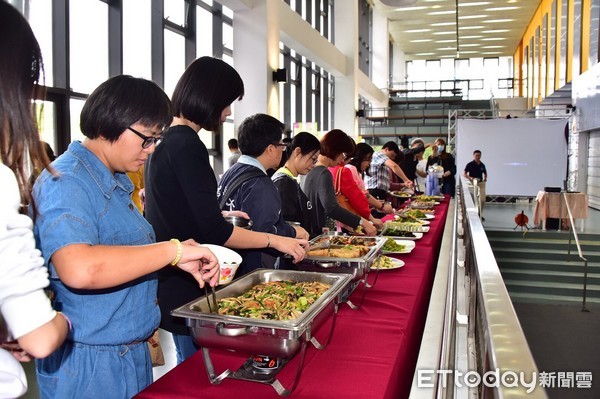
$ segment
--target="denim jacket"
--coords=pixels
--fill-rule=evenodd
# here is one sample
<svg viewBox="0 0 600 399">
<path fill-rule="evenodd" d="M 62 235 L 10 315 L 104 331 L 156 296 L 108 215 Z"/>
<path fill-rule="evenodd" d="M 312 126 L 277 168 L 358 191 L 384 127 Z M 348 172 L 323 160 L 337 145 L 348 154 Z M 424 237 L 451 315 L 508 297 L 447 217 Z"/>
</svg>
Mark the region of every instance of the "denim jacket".
<svg viewBox="0 0 600 399">
<path fill-rule="evenodd" d="M 70 340 L 90 345 L 121 345 L 144 339 L 150 336 L 159 324 L 160 315 L 157 303 L 157 282 L 155 272 L 117 287 L 99 290 L 75 290 L 68 287 L 61 281 L 50 259 L 55 251 L 71 244 L 108 245 L 141 245 L 155 242 L 155 235 L 151 226 L 138 211 L 131 200 L 133 185 L 125 173 L 112 174 L 102 162 L 79 142 L 72 142 L 67 151 L 52 164 L 59 176 L 53 176 L 46 169 L 39 177 L 34 187 L 33 194 L 38 211 L 34 230 L 37 242 L 50 272 L 50 288 L 55 293 L 54 303 L 55 309 L 64 311 L 72 321 L 73 329 L 69 336 Z M 122 259 L 114 268 L 127 268 L 127 259 Z"/>
</svg>

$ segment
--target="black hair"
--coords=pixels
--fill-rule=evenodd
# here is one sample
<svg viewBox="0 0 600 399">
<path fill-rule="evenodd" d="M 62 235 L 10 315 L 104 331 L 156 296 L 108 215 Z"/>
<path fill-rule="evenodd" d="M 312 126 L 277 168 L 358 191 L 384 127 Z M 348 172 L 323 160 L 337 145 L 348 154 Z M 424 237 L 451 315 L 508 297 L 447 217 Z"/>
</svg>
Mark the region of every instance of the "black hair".
<svg viewBox="0 0 600 399">
<path fill-rule="evenodd" d="M 228 140 L 228 148 L 232 149 L 234 148 L 238 148 L 238 143 L 237 139 L 233 138 Z"/>
<path fill-rule="evenodd" d="M 250 156 L 255 158 L 261 155 L 270 144 L 279 144 L 281 140 L 285 125 L 277 119 L 269 115 L 259 113 L 246 118 L 238 128 L 238 136 L 239 148 L 242 154 Z"/>
<path fill-rule="evenodd" d="M 4 1 L 0 1 L 0 162 L 10 168 L 16 177 L 19 189 L 22 205 L 32 204 L 35 211 L 35 206 L 30 194 L 29 177 L 24 166 L 31 160 L 35 169 L 41 170 L 49 166 L 49 161 L 41 144 L 35 116 L 39 105 L 31 99 L 43 99 L 45 94 L 43 85 L 44 79 L 43 61 L 40 47 L 28 22 L 18 10 Z"/>
<path fill-rule="evenodd" d="M 401 153 L 399 148 L 396 142 L 392 141 L 388 141 L 383 145 L 382 149 L 387 149 L 393 151 L 397 154 L 399 154 Z"/>
<path fill-rule="evenodd" d="M 311 133 L 305 132 L 300 132 L 291 139 L 283 139 L 282 142 L 290 141 L 283 156 L 280 165 L 280 167 L 284 165 L 292 154 L 296 148 L 300 148 L 300 153 L 303 155 L 307 155 L 316 152 L 320 151 L 321 148 L 319 139 Z"/>
<path fill-rule="evenodd" d="M 475 150 L 473 153 L 473 155 L 477 153 L 481 154 L 481 151 L 479 150 Z"/>
<path fill-rule="evenodd" d="M 361 167 L 361 163 L 374 153 L 374 149 L 369 145 L 365 143 L 358 143 L 355 148 L 354 156 L 348 164 L 355 166 L 359 174 L 362 174 L 360 167 Z M 369 176 L 368 170 L 364 172 Z"/>
<path fill-rule="evenodd" d="M 138 123 L 146 127 L 158 126 L 161 130 L 168 127 L 172 119 L 171 105 L 168 97 L 160 87 L 153 82 L 142 78 L 137 78 L 127 75 L 119 75 L 109 79 L 96 88 L 87 99 L 81 112 L 80 125 L 81 130 L 85 136 L 91 139 L 102 137 L 114 143 L 126 129 L 133 124 Z"/>
<path fill-rule="evenodd" d="M 177 83 L 172 96 L 173 110 L 174 116 L 181 116 L 199 125 L 204 129 L 210 131 L 216 130 L 221 125 L 221 115 L 224 109 L 231 105 L 236 100 L 241 100 L 244 94 L 244 84 L 238 72 L 230 65 L 219 59 L 205 56 L 197 59 L 189 65 Z"/>
</svg>

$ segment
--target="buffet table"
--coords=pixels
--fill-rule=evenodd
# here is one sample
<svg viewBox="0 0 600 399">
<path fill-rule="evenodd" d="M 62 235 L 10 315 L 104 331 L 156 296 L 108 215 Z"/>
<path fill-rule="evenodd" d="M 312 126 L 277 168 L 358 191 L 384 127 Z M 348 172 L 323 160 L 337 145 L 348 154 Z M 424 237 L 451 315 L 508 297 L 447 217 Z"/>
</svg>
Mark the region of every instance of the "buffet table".
<svg viewBox="0 0 600 399">
<path fill-rule="evenodd" d="M 556 193 L 541 191 L 536 195 L 536 202 L 534 214 L 534 223 L 537 227 L 541 222 L 544 231 L 547 218 L 565 219 L 569 218 L 565 201 L 563 198 L 563 193 Z M 588 216 L 588 196 L 584 193 L 564 193 L 574 219 L 582 219 L 582 224 L 581 229 L 583 232 L 584 226 L 584 221 Z M 560 222 L 559 229 L 560 231 Z"/>
<path fill-rule="evenodd" d="M 299 384 L 290 397 L 295 398 L 386 398 L 395 399 L 408 397 L 420 344 L 449 202 L 448 196 L 436 209 L 435 219 L 431 220 L 430 231 L 417 241 L 415 249 L 409 254 L 395 256 L 405 261 L 405 267 L 393 270 L 381 270 L 375 286 L 367 291 L 363 305 L 357 310 L 352 310 L 345 304 L 340 305 L 336 327 L 330 344 L 323 350 L 318 350 L 311 345 L 307 348 L 305 362 Z M 193 397 L 220 398 L 281 398 L 272 387 L 260 383 L 226 379 L 219 385 L 210 385 L 200 350 L 136 396 L 138 398 L 189 398 Z M 210 353 L 218 375 L 227 368 L 236 370 L 250 355 L 211 349 Z M 288 388 L 293 379 L 299 356 L 295 356 L 276 377 Z M 323 343 L 328 330 L 329 321 L 314 335 Z M 359 301 L 363 286 L 359 286 L 350 298 L 355 304 Z M 373 282 L 376 274 L 374 270 L 369 274 L 369 281 Z"/>
</svg>

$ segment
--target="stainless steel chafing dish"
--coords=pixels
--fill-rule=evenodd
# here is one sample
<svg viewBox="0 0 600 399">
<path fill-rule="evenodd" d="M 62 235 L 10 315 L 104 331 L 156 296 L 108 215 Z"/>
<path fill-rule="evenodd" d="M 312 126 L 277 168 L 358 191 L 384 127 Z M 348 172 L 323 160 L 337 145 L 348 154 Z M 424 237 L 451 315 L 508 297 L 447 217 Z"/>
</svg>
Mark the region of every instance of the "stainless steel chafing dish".
<svg viewBox="0 0 600 399">
<path fill-rule="evenodd" d="M 193 339 L 202 348 L 204 360 L 211 383 L 218 384 L 225 378 L 243 379 L 272 385 L 280 395 L 287 396 L 296 386 L 303 363 L 306 344 L 310 342 L 319 349 L 323 349 L 331 338 L 335 325 L 339 296 L 351 280 L 351 276 L 347 274 L 323 273 L 287 270 L 258 269 L 217 291 L 217 299 L 241 295 L 259 283 L 286 280 L 297 282 L 317 281 L 330 285 L 329 289 L 314 303 L 296 319 L 283 321 L 256 319 L 210 313 L 206 295 L 197 299 L 172 311 L 172 315 L 185 318 Z M 287 390 L 273 377 L 276 372 L 267 375 L 255 372 L 252 368 L 252 357 L 240 369 L 234 372 L 229 369 L 217 376 L 211 361 L 208 348 L 216 348 L 275 357 L 281 360 L 281 367 L 300 350 L 301 356 L 298 372 L 292 388 Z M 329 334 L 324 345 L 318 342 L 313 335 L 332 314 L 333 318 Z"/>
<path fill-rule="evenodd" d="M 310 245 L 316 245 L 324 240 L 331 240 L 330 248 L 341 247 L 345 245 L 335 245 L 332 240 L 336 237 L 346 237 L 359 239 L 371 244 L 369 251 L 363 256 L 355 258 L 345 258 L 321 256 L 308 256 L 297 266 L 302 270 L 350 274 L 352 279 L 346 291 L 342 293 L 343 300 L 354 310 L 360 307 L 364 298 L 366 288 L 369 288 L 377 282 L 377 276 L 370 286 L 367 281 L 369 270 L 382 252 L 382 248 L 387 238 L 379 236 L 370 237 L 368 236 L 341 236 L 335 233 L 328 233 L 319 236 L 310 241 Z M 355 305 L 347 299 L 352 293 L 362 282 L 364 288 L 359 305 Z"/>
</svg>

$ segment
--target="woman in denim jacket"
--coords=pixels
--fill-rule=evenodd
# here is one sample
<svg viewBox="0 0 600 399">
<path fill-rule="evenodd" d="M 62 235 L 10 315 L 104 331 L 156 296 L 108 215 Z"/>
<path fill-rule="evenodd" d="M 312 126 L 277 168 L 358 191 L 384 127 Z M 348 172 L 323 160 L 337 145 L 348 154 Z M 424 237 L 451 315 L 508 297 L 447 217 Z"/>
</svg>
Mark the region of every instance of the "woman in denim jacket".
<svg viewBox="0 0 600 399">
<path fill-rule="evenodd" d="M 73 327 L 65 343 L 48 358 L 36 362 L 41 398 L 130 398 L 152 382 L 152 365 L 146 341 L 158 327 L 160 316 L 157 300 L 157 286 L 156 271 L 164 267 L 177 267 L 191 273 L 201 287 L 208 283 L 215 285 L 218 278 L 218 263 L 213 253 L 190 240 L 182 243 L 177 240 L 156 243 L 153 229 L 138 211 L 131 200 L 133 185 L 125 173 L 138 170 L 154 150 L 163 130 L 171 121 L 170 101 L 164 92 L 153 82 L 129 76 L 116 76 L 101 84 L 88 98 L 81 113 L 80 127 L 87 139 L 71 143 L 67 151 L 52 164 L 57 176 L 44 171 L 35 183 L 33 195 L 38 209 L 35 225 L 36 237 L 49 268 L 55 308 L 69 314 Z"/>
</svg>

